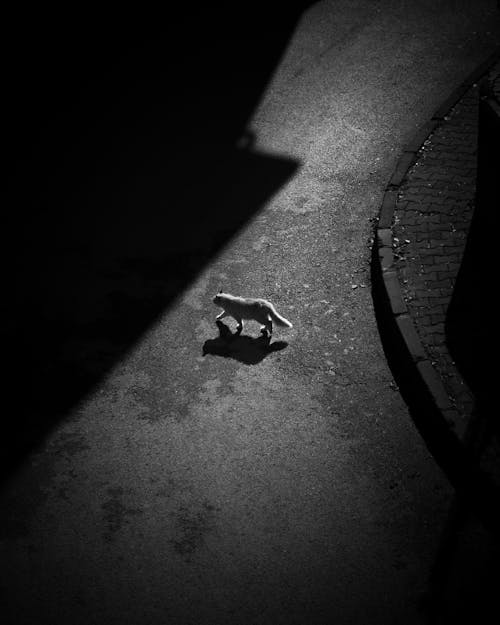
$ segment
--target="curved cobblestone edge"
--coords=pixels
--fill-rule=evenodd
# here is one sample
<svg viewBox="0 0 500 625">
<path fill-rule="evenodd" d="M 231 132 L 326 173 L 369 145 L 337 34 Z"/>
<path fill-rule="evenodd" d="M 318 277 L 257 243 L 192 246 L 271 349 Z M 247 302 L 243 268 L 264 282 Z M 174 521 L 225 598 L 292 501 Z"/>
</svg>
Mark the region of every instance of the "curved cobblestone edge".
<svg viewBox="0 0 500 625">
<path fill-rule="evenodd" d="M 433 365 L 421 341 L 403 296 L 403 288 L 399 281 L 395 265 L 393 233 L 392 229 L 399 190 L 409 170 L 416 161 L 420 150 L 427 139 L 447 117 L 451 110 L 474 84 L 478 83 L 500 58 L 500 47 L 465 79 L 443 102 L 428 121 L 421 126 L 411 141 L 406 144 L 386 188 L 375 227 L 371 266 L 373 300 L 382 340 L 393 373 L 411 413 L 432 454 L 456 487 L 465 487 L 474 500 L 479 514 L 488 525 L 499 527 L 500 509 L 495 486 L 482 473 L 467 450 L 475 424 L 458 421 L 443 382 Z"/>
<path fill-rule="evenodd" d="M 451 404 L 442 381 L 432 365 L 420 340 L 403 297 L 403 293 L 394 264 L 394 245 L 392 227 L 399 189 L 408 171 L 417 159 L 417 155 L 424 143 L 450 111 L 468 90 L 474 84 L 489 70 L 500 57 L 500 47 L 485 61 L 468 76 L 465 80 L 440 106 L 429 121 L 422 125 L 412 140 L 404 146 L 403 151 L 385 191 L 375 231 L 375 245 L 377 253 L 372 260 L 379 265 L 378 269 L 391 311 L 412 362 L 433 398 L 434 402 L 446 421 L 454 430 L 459 438 L 465 441 L 468 425 L 451 420 Z"/>
</svg>

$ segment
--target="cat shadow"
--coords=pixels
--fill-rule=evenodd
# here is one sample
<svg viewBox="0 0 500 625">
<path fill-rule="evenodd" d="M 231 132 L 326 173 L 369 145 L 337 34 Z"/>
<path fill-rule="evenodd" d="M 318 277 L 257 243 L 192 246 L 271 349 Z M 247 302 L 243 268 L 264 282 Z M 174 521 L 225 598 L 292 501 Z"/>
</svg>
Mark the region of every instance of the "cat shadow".
<svg viewBox="0 0 500 625">
<path fill-rule="evenodd" d="M 274 352 L 279 351 L 287 347 L 288 343 L 284 341 L 275 341 L 271 343 L 271 338 L 264 330 L 261 336 L 257 337 L 242 335 L 237 331 L 233 333 L 228 326 L 220 321 L 215 321 L 219 330 L 219 336 L 213 339 L 207 339 L 203 345 L 203 356 L 210 354 L 227 358 L 231 358 L 248 365 L 254 365 L 259 363 L 270 354 Z"/>
</svg>

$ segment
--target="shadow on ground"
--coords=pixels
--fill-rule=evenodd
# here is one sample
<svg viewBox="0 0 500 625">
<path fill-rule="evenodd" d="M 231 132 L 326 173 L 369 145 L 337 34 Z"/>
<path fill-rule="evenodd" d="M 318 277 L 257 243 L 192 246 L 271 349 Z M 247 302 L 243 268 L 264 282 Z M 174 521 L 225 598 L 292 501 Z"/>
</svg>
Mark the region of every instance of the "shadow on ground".
<svg viewBox="0 0 500 625">
<path fill-rule="evenodd" d="M 223 322 L 216 321 L 219 331 L 219 336 L 213 339 L 209 339 L 204 343 L 202 351 L 203 356 L 209 354 L 233 359 L 248 365 L 256 365 L 273 352 L 284 350 L 289 344 L 284 341 L 277 341 L 271 342 L 271 338 L 264 330 L 260 337 L 251 337 L 246 335 L 242 335 L 237 331 L 233 333 Z"/>
<path fill-rule="evenodd" d="M 278 12 L 255 5 L 247 14 L 218 8 L 144 20 L 121 9 L 119 15 L 65 14 L 66 27 L 45 7 L 39 15 L 9 15 L 10 36 L 1 44 L 10 61 L 5 78 L 8 127 L 4 128 L 4 152 L 8 154 L 3 256 L 7 277 L 3 288 L 6 304 L 2 318 L 4 360 L 11 372 L 6 380 L 2 423 L 1 472 L 5 475 L 120 359 L 172 300 L 219 250 L 294 173 L 299 163 L 287 158 L 256 153 L 245 127 L 283 52 L 299 17 L 309 3 L 303 1 Z"/>
</svg>

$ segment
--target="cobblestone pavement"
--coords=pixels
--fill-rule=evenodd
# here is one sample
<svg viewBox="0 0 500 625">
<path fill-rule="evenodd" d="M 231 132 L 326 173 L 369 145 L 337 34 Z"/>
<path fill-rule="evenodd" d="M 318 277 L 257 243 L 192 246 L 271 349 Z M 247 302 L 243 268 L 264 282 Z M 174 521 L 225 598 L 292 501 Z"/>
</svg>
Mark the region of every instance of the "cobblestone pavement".
<svg viewBox="0 0 500 625">
<path fill-rule="evenodd" d="M 395 212 L 394 235 L 396 265 L 405 300 L 421 340 L 448 393 L 459 421 L 468 420 L 474 408 L 473 398 L 448 352 L 445 336 L 445 319 L 463 254 L 473 210 L 475 190 L 479 88 L 473 85 L 422 146 L 417 159 L 400 188 Z"/>
<path fill-rule="evenodd" d="M 393 229 L 397 272 L 406 303 L 422 343 L 445 387 L 453 407 L 450 422 L 468 422 L 474 412 L 474 399 L 448 351 L 445 334 L 445 318 L 463 255 L 474 207 L 476 181 L 479 99 L 479 86 L 475 84 L 465 94 L 425 142 L 401 186 L 396 205 Z M 482 468 L 500 484 L 500 430 L 494 423 L 486 429 L 479 451 Z M 489 80 L 496 98 L 500 101 L 500 62 L 489 72 Z"/>
</svg>

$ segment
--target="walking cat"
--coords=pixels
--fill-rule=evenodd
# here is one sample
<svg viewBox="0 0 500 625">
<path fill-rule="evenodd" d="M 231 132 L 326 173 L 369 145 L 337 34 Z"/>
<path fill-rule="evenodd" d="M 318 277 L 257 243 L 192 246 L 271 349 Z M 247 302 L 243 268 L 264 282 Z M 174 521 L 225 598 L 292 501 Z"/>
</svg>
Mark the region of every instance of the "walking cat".
<svg viewBox="0 0 500 625">
<path fill-rule="evenodd" d="M 225 317 L 229 316 L 234 318 L 238 324 L 237 330 L 239 334 L 243 328 L 243 320 L 254 320 L 262 324 L 261 331 L 267 331 L 270 336 L 273 330 L 273 321 L 280 326 L 292 328 L 292 324 L 278 313 L 275 308 L 269 301 L 258 298 L 246 298 L 234 296 L 221 291 L 211 300 L 224 311 L 216 317 L 216 321 L 219 321 Z"/>
</svg>

